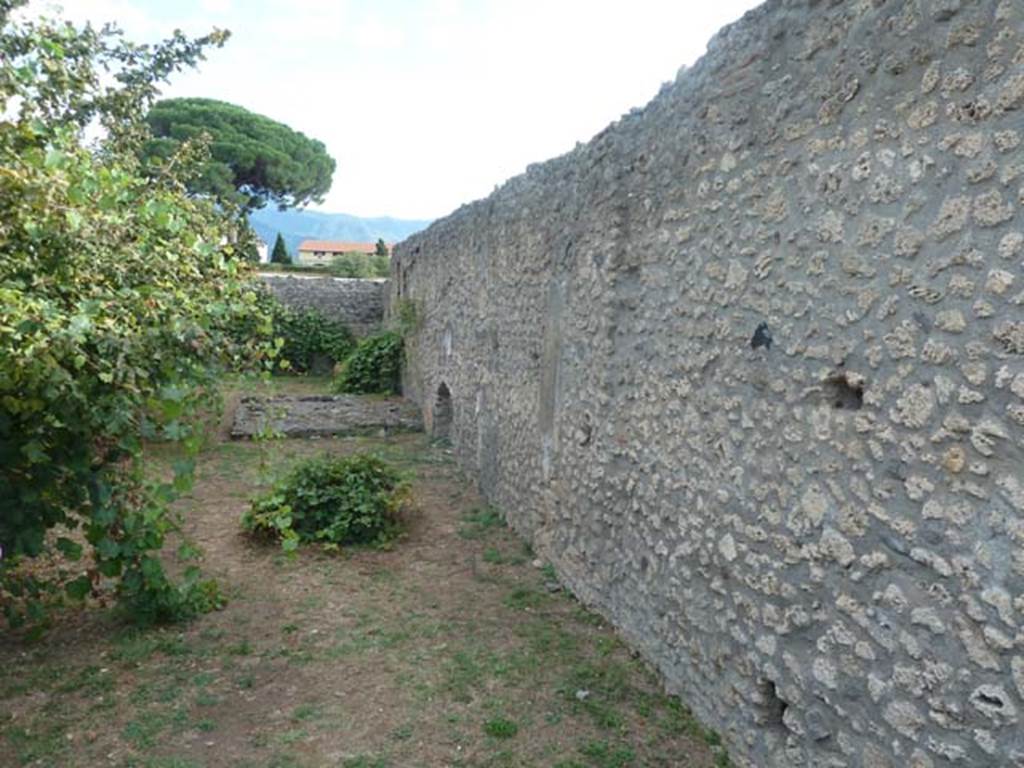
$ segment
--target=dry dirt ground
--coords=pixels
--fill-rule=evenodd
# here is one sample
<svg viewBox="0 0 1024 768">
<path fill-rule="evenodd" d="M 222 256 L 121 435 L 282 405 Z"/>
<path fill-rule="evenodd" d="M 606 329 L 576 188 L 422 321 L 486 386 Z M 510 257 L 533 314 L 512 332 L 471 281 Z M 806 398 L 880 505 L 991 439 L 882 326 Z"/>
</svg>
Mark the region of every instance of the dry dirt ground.
<svg viewBox="0 0 1024 768">
<path fill-rule="evenodd" d="M 108 766 L 148 768 L 246 767 L 259 768 L 541 767 L 550 768 L 705 767 L 729 765 L 715 734 L 702 728 L 681 703 L 661 694 L 656 678 L 625 648 L 608 625 L 557 587 L 552 569 L 538 565 L 529 549 L 477 495 L 444 450 L 417 434 L 393 437 L 257 442 L 215 441 L 200 457 L 195 488 L 184 503 L 191 534 L 206 551 L 204 571 L 216 577 L 230 600 L 224 609 L 183 626 L 138 631 L 98 605 L 62 613 L 41 642 L 0 631 L 0 766 Z M 389 551 L 353 550 L 331 555 L 309 548 L 290 560 L 275 546 L 255 543 L 241 534 L 238 521 L 250 498 L 297 459 L 320 452 L 342 453 L 375 450 L 410 473 L 413 489 L 406 534 Z M 286 391 L 310 391 L 315 382 L 286 384 Z"/>
</svg>

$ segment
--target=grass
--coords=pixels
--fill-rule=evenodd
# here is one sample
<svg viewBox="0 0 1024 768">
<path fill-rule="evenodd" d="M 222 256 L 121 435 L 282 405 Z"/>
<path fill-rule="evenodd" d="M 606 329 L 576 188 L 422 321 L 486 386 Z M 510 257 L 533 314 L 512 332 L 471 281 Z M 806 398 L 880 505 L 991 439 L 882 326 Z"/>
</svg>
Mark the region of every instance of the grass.
<svg viewBox="0 0 1024 768">
<path fill-rule="evenodd" d="M 461 768 L 626 768 L 722 768 L 729 764 L 717 735 L 702 726 L 682 703 L 661 693 L 659 682 L 624 646 L 601 618 L 563 592 L 551 594 L 545 585 L 557 580 L 553 567 L 533 568 L 534 553 L 509 529 L 499 511 L 481 502 L 446 453 L 432 446 L 423 434 L 306 441 L 215 443 L 202 453 L 195 490 L 181 504 L 192 536 L 207 549 L 206 567 L 232 597 L 225 609 L 185 625 L 141 631 L 122 628 L 113 614 L 98 607 L 60 618 L 49 635 L 35 644 L 0 636 L 0 765 L 138 768 L 181 768 L 208 763 L 268 767 L 448 765 Z M 410 514 L 409 536 L 389 552 L 303 553 L 291 560 L 238 536 L 238 518 L 248 498 L 296 460 L 325 450 L 342 453 L 374 449 L 412 474 L 415 509 Z M 272 385 L 315 392 L 316 382 L 284 380 Z"/>
<path fill-rule="evenodd" d="M 514 610 L 528 610 L 539 607 L 545 603 L 548 599 L 547 595 L 532 587 L 517 587 L 509 593 L 505 600 L 505 605 Z"/>
<path fill-rule="evenodd" d="M 499 549 L 495 547 L 489 547 L 483 551 L 482 557 L 483 561 L 490 564 L 499 565 L 505 562 L 505 557 Z"/>
<path fill-rule="evenodd" d="M 342 763 L 343 768 L 386 768 L 390 765 L 386 759 L 382 757 L 366 756 L 358 756 L 358 757 L 346 759 Z"/>
<path fill-rule="evenodd" d="M 184 709 L 173 706 L 152 708 L 140 713 L 126 724 L 123 732 L 124 738 L 138 750 L 144 752 L 148 751 L 157 745 L 159 737 L 166 732 L 174 734 L 182 732 L 188 726 L 188 718 L 187 713 Z"/>
<path fill-rule="evenodd" d="M 322 709 L 319 705 L 310 703 L 300 704 L 292 713 L 292 721 L 299 722 L 314 719 L 321 717 L 323 713 Z"/>
<path fill-rule="evenodd" d="M 459 534 L 463 539 L 476 540 L 483 538 L 493 529 L 505 527 L 505 521 L 501 514 L 495 509 L 489 505 L 469 510 L 462 517 L 462 525 L 459 530 Z"/>
<path fill-rule="evenodd" d="M 519 728 L 517 724 L 513 721 L 505 718 L 498 717 L 485 721 L 483 725 L 483 731 L 489 736 L 496 739 L 510 739 L 517 735 Z"/>
<path fill-rule="evenodd" d="M 580 747 L 579 752 L 590 760 L 590 764 L 598 768 L 626 768 L 633 765 L 637 755 L 634 750 L 628 746 L 622 745 L 611 745 L 604 741 L 591 741 Z"/>
</svg>

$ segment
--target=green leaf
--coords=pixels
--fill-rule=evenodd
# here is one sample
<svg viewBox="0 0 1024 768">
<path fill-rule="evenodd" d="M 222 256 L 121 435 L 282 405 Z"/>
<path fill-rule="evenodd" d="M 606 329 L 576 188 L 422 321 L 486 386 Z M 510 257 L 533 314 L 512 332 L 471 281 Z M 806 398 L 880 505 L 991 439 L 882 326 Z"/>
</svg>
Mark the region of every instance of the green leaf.
<svg viewBox="0 0 1024 768">
<path fill-rule="evenodd" d="M 191 489 L 194 481 L 195 461 L 193 458 L 176 460 L 173 464 L 174 478 L 173 484 L 174 490 L 178 493 L 184 493 Z"/>
<path fill-rule="evenodd" d="M 82 600 L 89 595 L 92 589 L 91 581 L 87 575 L 83 575 L 65 585 L 65 591 L 68 596 L 75 600 Z"/>
<path fill-rule="evenodd" d="M 183 562 L 197 559 L 201 557 L 202 553 L 194 543 L 186 541 L 179 546 L 177 552 L 178 559 Z"/>
<path fill-rule="evenodd" d="M 148 556 L 142 559 L 141 570 L 143 575 L 147 581 L 152 582 L 162 581 L 164 577 L 163 569 L 159 560 L 150 556 Z"/>
<path fill-rule="evenodd" d="M 108 578 L 115 578 L 121 576 L 124 566 L 123 562 L 120 560 L 107 560 L 105 561 L 100 561 L 97 565 L 97 570 L 104 576 Z"/>
<path fill-rule="evenodd" d="M 102 559 L 107 560 L 112 560 L 118 557 L 121 552 L 121 545 L 107 536 L 98 543 L 96 549 Z"/>
<path fill-rule="evenodd" d="M 68 559 L 72 561 L 77 561 L 81 559 L 83 553 L 83 549 L 81 545 L 74 541 L 64 537 L 60 537 L 56 543 L 56 548 Z"/>
<path fill-rule="evenodd" d="M 185 403 L 180 399 L 164 399 L 159 401 L 159 406 L 163 420 L 169 422 L 181 418 L 185 411 Z"/>
<path fill-rule="evenodd" d="M 54 148 L 47 151 L 45 156 L 44 167 L 48 169 L 53 169 L 58 168 L 65 164 L 67 157 L 63 151 Z"/>
<path fill-rule="evenodd" d="M 30 464 L 38 464 L 46 462 L 48 457 L 41 443 L 35 440 L 33 440 L 22 446 L 22 452 Z"/>
</svg>

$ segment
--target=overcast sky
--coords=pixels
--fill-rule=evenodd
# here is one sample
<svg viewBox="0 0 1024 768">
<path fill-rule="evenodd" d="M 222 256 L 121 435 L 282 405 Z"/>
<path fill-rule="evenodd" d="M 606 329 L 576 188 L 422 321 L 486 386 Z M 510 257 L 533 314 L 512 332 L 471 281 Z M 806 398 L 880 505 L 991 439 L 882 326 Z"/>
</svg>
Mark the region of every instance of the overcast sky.
<svg viewBox="0 0 1024 768">
<path fill-rule="evenodd" d="M 199 35 L 215 26 L 231 30 L 232 38 L 224 49 L 213 52 L 198 72 L 178 76 L 164 94 L 168 96 L 203 96 L 232 102 L 282 122 L 324 142 L 339 166 L 322 210 L 367 216 L 386 215 L 408 218 L 435 218 L 483 195 L 530 164 L 561 154 L 591 137 L 632 107 L 644 105 L 685 64 L 690 65 L 702 54 L 710 37 L 722 26 L 737 19 L 760 0 L 265 0 L 33 0 L 33 10 L 62 5 L 68 18 L 98 22 L 117 21 L 136 42 L 154 41 L 175 28 Z"/>
</svg>

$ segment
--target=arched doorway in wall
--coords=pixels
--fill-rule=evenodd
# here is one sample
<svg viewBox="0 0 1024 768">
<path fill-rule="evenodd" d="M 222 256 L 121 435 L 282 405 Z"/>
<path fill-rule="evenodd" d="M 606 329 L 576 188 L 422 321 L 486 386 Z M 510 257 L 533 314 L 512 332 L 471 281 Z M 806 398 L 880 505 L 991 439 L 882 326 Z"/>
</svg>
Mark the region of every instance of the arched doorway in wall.
<svg viewBox="0 0 1024 768">
<path fill-rule="evenodd" d="M 432 438 L 436 440 L 450 440 L 453 417 L 453 410 L 451 393 L 446 383 L 442 382 L 438 388 L 433 406 L 432 421 Z"/>
</svg>

